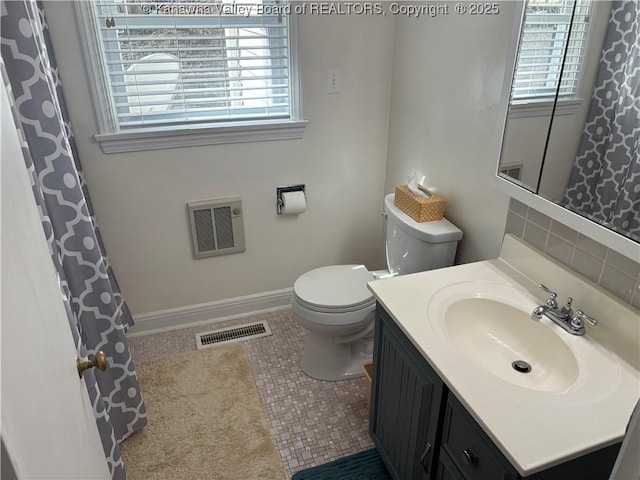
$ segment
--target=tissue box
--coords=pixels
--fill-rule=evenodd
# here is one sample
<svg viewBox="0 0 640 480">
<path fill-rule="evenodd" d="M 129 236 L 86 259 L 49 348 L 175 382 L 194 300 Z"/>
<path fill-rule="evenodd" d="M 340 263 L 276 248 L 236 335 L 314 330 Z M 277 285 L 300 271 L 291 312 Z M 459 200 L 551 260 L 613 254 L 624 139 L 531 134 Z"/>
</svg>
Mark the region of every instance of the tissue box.
<svg viewBox="0 0 640 480">
<path fill-rule="evenodd" d="M 435 195 L 428 197 L 422 197 L 415 194 L 409 189 L 408 185 L 396 186 L 394 203 L 397 207 L 416 221 L 420 223 L 424 222 L 440 220 L 444 217 L 445 201 L 442 197 Z"/>
</svg>

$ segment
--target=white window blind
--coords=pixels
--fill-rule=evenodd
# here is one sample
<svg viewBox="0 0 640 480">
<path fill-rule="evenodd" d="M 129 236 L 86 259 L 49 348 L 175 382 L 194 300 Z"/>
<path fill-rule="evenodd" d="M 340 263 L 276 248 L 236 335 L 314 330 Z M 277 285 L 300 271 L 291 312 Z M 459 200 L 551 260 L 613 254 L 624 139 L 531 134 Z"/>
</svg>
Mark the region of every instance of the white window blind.
<svg viewBox="0 0 640 480">
<path fill-rule="evenodd" d="M 573 98 L 578 92 L 587 44 L 591 7 L 591 0 L 529 0 L 527 4 L 520 46 L 512 90 L 512 99 L 516 101 L 529 100 L 547 100 L 555 98 L 557 88 L 559 98 Z"/>
<path fill-rule="evenodd" d="M 280 0 L 262 0 L 240 3 L 232 0 L 144 2 L 128 0 L 96 0 L 91 3 L 98 50 L 101 60 L 107 100 L 115 132 L 175 125 L 200 125 L 245 123 L 292 118 L 291 60 L 289 38 L 289 15 L 278 15 Z"/>
</svg>

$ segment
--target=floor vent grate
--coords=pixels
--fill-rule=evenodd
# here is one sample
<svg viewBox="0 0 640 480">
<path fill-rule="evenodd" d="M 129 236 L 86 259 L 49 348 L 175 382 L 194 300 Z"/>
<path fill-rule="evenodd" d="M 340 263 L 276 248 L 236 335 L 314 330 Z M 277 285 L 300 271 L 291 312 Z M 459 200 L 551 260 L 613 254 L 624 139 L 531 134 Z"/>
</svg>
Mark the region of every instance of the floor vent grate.
<svg viewBox="0 0 640 480">
<path fill-rule="evenodd" d="M 256 338 L 273 335 L 267 322 L 263 321 L 255 323 L 226 328 L 218 330 L 196 334 L 196 343 L 197 349 L 205 348 L 211 346 L 226 343 L 230 343 L 242 341 L 253 338 Z"/>
</svg>

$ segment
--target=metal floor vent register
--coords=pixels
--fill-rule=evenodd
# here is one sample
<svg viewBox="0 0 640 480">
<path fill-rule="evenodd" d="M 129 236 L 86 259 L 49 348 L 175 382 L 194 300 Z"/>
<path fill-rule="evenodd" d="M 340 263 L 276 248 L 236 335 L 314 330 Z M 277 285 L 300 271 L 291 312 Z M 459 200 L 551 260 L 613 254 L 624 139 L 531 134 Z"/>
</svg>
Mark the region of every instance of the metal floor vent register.
<svg viewBox="0 0 640 480">
<path fill-rule="evenodd" d="M 272 335 L 269 325 L 266 321 L 225 328 L 218 330 L 196 334 L 196 343 L 197 349 L 200 349 L 216 345 L 227 343 L 232 343 L 246 340 L 252 338 L 258 338 Z"/>
</svg>

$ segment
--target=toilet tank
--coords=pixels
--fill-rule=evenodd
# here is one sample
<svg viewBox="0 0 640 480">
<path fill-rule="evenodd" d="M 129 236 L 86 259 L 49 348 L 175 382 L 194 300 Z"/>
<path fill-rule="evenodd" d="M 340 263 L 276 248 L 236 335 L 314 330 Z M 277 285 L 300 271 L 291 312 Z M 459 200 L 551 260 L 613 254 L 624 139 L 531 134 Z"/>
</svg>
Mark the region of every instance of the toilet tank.
<svg viewBox="0 0 640 480">
<path fill-rule="evenodd" d="M 386 250 L 387 264 L 390 274 L 401 275 L 445 267 L 453 265 L 458 242 L 463 236 L 463 232 L 446 219 L 435 221 L 418 223 L 394 205 L 394 194 L 387 194 L 385 198 L 384 207 L 387 219 L 386 234 Z"/>
</svg>

